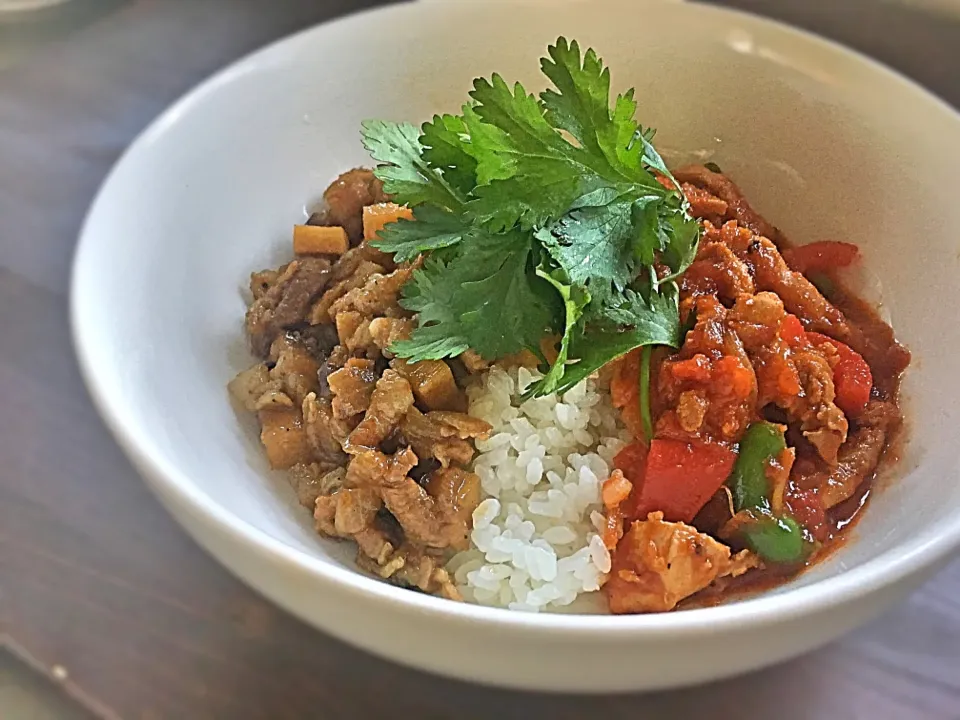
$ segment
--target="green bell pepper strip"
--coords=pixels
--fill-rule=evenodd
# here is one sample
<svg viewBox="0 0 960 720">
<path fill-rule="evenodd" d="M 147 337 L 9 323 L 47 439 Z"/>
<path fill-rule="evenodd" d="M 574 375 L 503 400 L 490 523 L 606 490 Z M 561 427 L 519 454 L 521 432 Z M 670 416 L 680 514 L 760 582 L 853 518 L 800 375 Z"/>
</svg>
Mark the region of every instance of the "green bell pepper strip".
<svg viewBox="0 0 960 720">
<path fill-rule="evenodd" d="M 742 529 L 747 545 L 762 558 L 774 562 L 795 562 L 801 560 L 808 551 L 800 525 L 790 516 L 774 516 L 771 509 L 769 483 L 766 473 L 769 462 L 779 456 L 787 447 L 783 432 L 779 426 L 766 422 L 757 422 L 750 426 L 741 441 L 738 456 L 730 477 L 727 482 L 733 496 L 734 508 L 737 512 L 745 511 L 755 519 L 755 523 L 743 524 Z"/>
<path fill-rule="evenodd" d="M 804 541 L 802 528 L 791 516 L 779 517 L 763 514 L 755 525 L 744 527 L 744 534 L 748 547 L 761 557 L 771 562 L 784 563 L 796 562 L 803 558 L 808 549 L 807 545 Z"/>
</svg>

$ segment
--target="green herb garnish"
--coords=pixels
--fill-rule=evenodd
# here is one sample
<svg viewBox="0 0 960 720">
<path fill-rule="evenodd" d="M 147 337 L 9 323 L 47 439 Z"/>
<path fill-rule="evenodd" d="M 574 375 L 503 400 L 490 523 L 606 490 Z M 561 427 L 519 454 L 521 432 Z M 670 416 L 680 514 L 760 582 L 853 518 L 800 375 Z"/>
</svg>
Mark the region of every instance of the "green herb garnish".
<svg viewBox="0 0 960 720">
<path fill-rule="evenodd" d="M 400 356 L 414 361 L 455 356 L 469 348 L 491 361 L 527 348 L 543 359 L 540 344 L 545 335 L 560 335 L 559 357 L 530 392 L 535 395 L 565 391 L 599 368 L 636 347 L 680 344 L 677 278 L 695 257 L 700 225 L 689 215 L 683 194 L 660 183 L 657 176 L 674 180 L 652 144 L 653 131 L 641 127 L 634 118 L 637 107 L 633 89 L 617 96 L 610 107 L 610 74 L 592 48 L 581 55 L 579 44 L 560 37 L 540 66 L 554 87 L 534 97 L 518 83 L 511 87 L 498 75 L 476 81 L 461 115 L 436 116 L 419 130 L 411 125 L 369 120 L 363 124 L 363 142 L 379 165 L 376 173 L 396 202 L 414 207 L 414 220 L 388 224 L 374 245 L 403 262 L 424 254 L 425 260 L 406 287 L 401 305 L 420 314 L 412 336 L 391 348 Z"/>
</svg>

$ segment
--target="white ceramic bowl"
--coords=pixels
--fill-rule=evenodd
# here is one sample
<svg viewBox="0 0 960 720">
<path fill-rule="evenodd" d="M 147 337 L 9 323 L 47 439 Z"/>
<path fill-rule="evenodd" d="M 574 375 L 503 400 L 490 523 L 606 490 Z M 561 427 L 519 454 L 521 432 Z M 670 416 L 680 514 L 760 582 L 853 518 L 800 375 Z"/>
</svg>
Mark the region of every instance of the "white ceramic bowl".
<svg viewBox="0 0 960 720">
<path fill-rule="evenodd" d="M 228 568 L 272 600 L 322 630 L 388 658 L 440 673 L 514 687 L 573 691 L 643 690 L 699 682 L 744 671 L 807 651 L 875 616 L 925 580 L 960 542 L 957 428 L 960 424 L 960 391 L 954 363 L 960 348 L 960 327 L 944 304 L 960 272 L 960 118 L 945 105 L 895 74 L 840 47 L 770 22 L 705 6 L 624 2 L 516 5 L 462 2 L 402 5 L 349 17 L 284 40 L 228 68 L 176 104 L 140 137 L 110 175 L 88 217 L 77 252 L 72 289 L 73 328 L 82 370 L 107 424 L 160 499 L 192 535 Z M 905 385 L 913 433 L 893 482 L 874 498 L 851 543 L 794 582 L 753 598 L 707 609 L 648 616 L 531 615 L 459 604 L 392 587 L 355 572 L 350 547 L 319 539 L 282 477 L 267 471 L 252 422 L 234 412 L 223 386 L 250 359 L 242 336 L 242 290 L 249 272 L 288 258 L 291 228 L 337 173 L 366 161 L 358 136 L 359 121 L 372 117 L 418 121 L 461 104 L 473 77 L 497 71 L 539 89 L 538 58 L 560 33 L 594 46 L 612 67 L 615 86 L 637 86 L 643 123 L 659 127 L 658 144 L 678 158 L 714 159 L 740 183 L 759 209 L 798 241 L 837 237 L 861 244 L 868 268 L 883 281 L 885 308 L 915 358 Z"/>
</svg>

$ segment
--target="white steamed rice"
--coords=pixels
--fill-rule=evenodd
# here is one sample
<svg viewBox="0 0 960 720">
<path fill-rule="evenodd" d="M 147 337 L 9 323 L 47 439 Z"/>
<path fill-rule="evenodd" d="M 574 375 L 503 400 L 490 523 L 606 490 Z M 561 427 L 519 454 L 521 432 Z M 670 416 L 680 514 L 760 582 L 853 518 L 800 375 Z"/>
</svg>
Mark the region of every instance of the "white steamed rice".
<svg viewBox="0 0 960 720">
<path fill-rule="evenodd" d="M 553 395 L 522 402 L 521 395 L 541 374 L 523 367 L 504 369 L 495 365 L 475 386 L 469 388 L 470 414 L 493 425 L 489 440 L 477 442 L 478 455 L 472 469 L 480 476 L 484 499 L 473 515 L 472 547 L 451 559 L 448 567 L 465 599 L 481 604 L 535 612 L 569 606 L 581 595 L 599 590 L 610 568 L 610 557 L 597 530 L 602 524 L 600 488 L 612 469 L 612 459 L 630 438 L 610 402 L 609 393 L 595 377 L 583 381 L 560 397 Z"/>
</svg>

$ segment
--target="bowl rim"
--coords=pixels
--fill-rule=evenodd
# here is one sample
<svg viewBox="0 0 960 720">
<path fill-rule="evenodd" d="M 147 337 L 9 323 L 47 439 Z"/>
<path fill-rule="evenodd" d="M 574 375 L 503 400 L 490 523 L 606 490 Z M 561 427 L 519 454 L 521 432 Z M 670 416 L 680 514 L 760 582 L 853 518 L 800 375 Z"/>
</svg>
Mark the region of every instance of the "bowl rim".
<svg viewBox="0 0 960 720">
<path fill-rule="evenodd" d="M 805 586 L 774 594 L 762 593 L 720 605 L 659 614 L 634 615 L 529 613 L 448 600 L 410 591 L 316 557 L 278 539 L 233 514 L 197 486 L 140 431 L 125 408 L 122 396 L 96 367 L 94 347 L 87 341 L 88 306 L 85 301 L 84 266 L 94 243 L 97 217 L 107 207 L 114 181 L 133 155 L 221 86 L 252 69 L 260 59 L 310 41 L 310 36 L 332 26 L 345 31 L 350 24 L 361 23 L 370 16 L 416 13 L 424 3 L 413 2 L 370 8 L 338 17 L 280 38 L 243 56 L 206 78 L 162 111 L 126 148 L 102 183 L 82 223 L 71 267 L 69 297 L 71 334 L 81 374 L 99 414 L 124 452 L 157 495 L 193 509 L 205 525 L 210 525 L 236 545 L 312 575 L 320 583 L 333 583 L 342 593 L 390 604 L 397 610 L 440 616 L 444 619 L 499 629 L 561 633 L 568 637 L 602 637 L 607 640 L 636 640 L 637 636 L 653 638 L 714 633 L 730 627 L 763 627 L 847 604 L 935 565 L 960 543 L 960 512 L 939 522 L 936 533 L 929 530 L 861 564 Z M 866 55 L 811 32 L 748 12 L 712 5 L 685 3 L 662 3 L 673 12 L 707 13 L 726 23 L 734 20 L 768 36 L 794 41 L 846 66 L 860 67 L 951 122 L 960 137 L 960 114 L 949 104 L 899 72 Z M 486 0 L 461 0 L 456 3 L 430 2 L 430 12 L 454 12 L 481 6 Z M 499 0 L 497 12 L 512 5 L 532 5 L 531 0 Z"/>
</svg>

